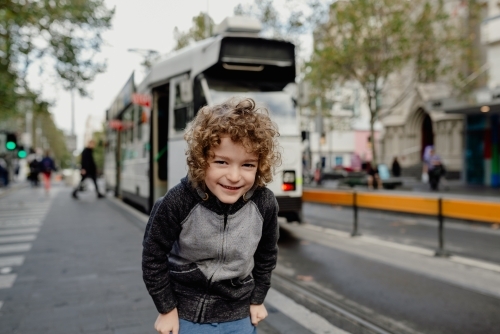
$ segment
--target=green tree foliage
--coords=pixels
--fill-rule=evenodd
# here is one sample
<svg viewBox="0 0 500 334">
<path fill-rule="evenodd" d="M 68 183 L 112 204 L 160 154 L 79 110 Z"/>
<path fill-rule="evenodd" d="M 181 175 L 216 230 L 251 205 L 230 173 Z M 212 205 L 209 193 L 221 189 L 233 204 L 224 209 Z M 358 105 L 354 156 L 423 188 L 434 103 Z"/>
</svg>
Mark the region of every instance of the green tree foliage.
<svg viewBox="0 0 500 334">
<path fill-rule="evenodd" d="M 82 96 L 87 94 L 85 87 L 96 75 L 105 70 L 105 63 L 96 60 L 95 56 L 100 50 L 102 43 L 102 33 L 110 27 L 110 22 L 115 10 L 108 10 L 104 4 L 104 0 L 0 0 L 0 101 L 3 114 L 11 114 L 16 109 L 18 99 L 26 97 L 30 90 L 26 78 L 28 71 L 34 64 L 38 64 L 41 74 L 49 67 L 53 68 L 64 88 L 78 90 Z"/>
<path fill-rule="evenodd" d="M 409 67 L 413 69 L 415 81 L 426 82 L 433 82 L 439 79 L 444 79 L 451 83 L 462 73 L 457 70 L 456 55 L 463 54 L 465 46 L 460 37 L 459 25 L 451 19 L 444 7 L 443 1 L 419 0 L 351 0 L 334 2 L 330 7 L 328 19 L 316 28 L 314 36 L 315 40 L 314 50 L 309 66 L 309 78 L 319 94 L 332 87 L 334 83 L 350 80 L 357 81 L 365 91 L 371 116 L 370 125 L 372 138 L 374 138 L 374 123 L 380 119 L 382 107 L 380 101 L 389 76 Z M 378 161 L 374 145 L 372 145 L 373 160 Z M 403 95 L 395 103 L 401 103 Z"/>
<path fill-rule="evenodd" d="M 186 32 L 182 32 L 175 26 L 174 33 L 174 38 L 176 42 L 176 47 L 175 45 L 174 50 L 178 50 L 183 48 L 196 41 L 202 40 L 212 35 L 213 30 L 214 26 L 214 20 L 207 15 L 202 12 L 197 16 L 193 17 L 192 20 L 193 26 Z"/>
<path fill-rule="evenodd" d="M 257 18 L 263 24 L 263 32 L 273 37 L 280 38 L 290 39 L 298 43 L 297 37 L 301 34 L 311 32 L 316 25 L 320 17 L 323 17 L 325 8 L 324 1 L 309 1 L 307 5 L 303 1 L 293 0 L 287 0 L 285 3 L 286 10 L 278 9 L 275 6 L 276 3 L 271 0 L 254 0 L 254 3 L 245 5 L 239 4 L 234 8 L 234 15 L 253 17 Z"/>
</svg>

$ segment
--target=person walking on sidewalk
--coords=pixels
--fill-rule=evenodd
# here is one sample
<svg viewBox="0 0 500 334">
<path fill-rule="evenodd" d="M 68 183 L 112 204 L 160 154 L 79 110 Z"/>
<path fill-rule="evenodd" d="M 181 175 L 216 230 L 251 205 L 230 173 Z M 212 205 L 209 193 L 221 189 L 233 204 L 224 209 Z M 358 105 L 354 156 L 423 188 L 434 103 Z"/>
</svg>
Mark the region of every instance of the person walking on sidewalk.
<svg viewBox="0 0 500 334">
<path fill-rule="evenodd" d="M 156 202 L 149 219 L 143 241 L 142 269 L 144 281 L 159 313 L 154 326 L 159 333 L 188 334 L 232 333 L 249 334 L 256 333 L 256 325 L 268 315 L 263 303 L 270 286 L 271 273 L 276 265 L 278 248 L 277 244 L 279 229 L 277 221 L 278 206 L 274 194 L 266 186 L 272 179 L 275 167 L 281 162 L 277 140 L 279 134 L 277 128 L 265 111 L 257 109 L 252 99 L 230 100 L 218 105 L 202 108 L 190 125 L 185 135 L 188 147 L 187 155 L 188 175 Z"/>
<path fill-rule="evenodd" d="M 446 172 L 442 161 L 440 155 L 436 154 L 434 148 L 430 149 L 430 154 L 427 161 L 427 170 L 429 177 L 429 183 L 432 191 L 438 190 L 439 188 L 440 179 L 444 176 Z"/>
<path fill-rule="evenodd" d="M 82 151 L 81 158 L 81 180 L 77 187 L 73 190 L 72 197 L 78 200 L 78 196 L 77 194 L 85 179 L 90 178 L 93 180 L 98 198 L 103 198 L 104 196 L 99 191 L 97 180 L 97 170 L 93 155 L 93 149 L 95 146 L 94 140 L 90 140 L 88 143 L 86 148 Z"/>
<path fill-rule="evenodd" d="M 39 164 L 43 176 L 45 192 L 48 196 L 51 186 L 51 177 L 52 171 L 57 171 L 54 161 L 50 156 L 50 151 L 46 149 L 44 157 L 42 159 Z"/>
</svg>

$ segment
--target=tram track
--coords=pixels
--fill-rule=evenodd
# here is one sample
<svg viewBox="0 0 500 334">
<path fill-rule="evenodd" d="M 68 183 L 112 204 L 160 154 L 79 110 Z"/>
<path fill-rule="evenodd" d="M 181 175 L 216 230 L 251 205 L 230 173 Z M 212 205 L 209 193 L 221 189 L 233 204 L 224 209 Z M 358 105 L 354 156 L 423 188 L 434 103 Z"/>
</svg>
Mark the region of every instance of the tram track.
<svg viewBox="0 0 500 334">
<path fill-rule="evenodd" d="M 318 314 L 336 326 L 352 334 L 422 334 L 402 323 L 378 314 L 372 310 L 357 304 L 327 289 L 320 287 L 316 284 L 298 282 L 294 279 L 276 270 L 273 274 L 273 287 L 279 291 L 286 294 L 292 299 Z"/>
</svg>

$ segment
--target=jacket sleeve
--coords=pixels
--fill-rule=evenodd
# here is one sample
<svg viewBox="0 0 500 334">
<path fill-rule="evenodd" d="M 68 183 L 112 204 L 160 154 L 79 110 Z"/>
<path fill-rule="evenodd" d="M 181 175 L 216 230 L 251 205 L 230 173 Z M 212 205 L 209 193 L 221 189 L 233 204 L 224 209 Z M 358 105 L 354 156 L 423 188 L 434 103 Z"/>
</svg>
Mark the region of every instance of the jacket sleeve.
<svg viewBox="0 0 500 334">
<path fill-rule="evenodd" d="M 271 191 L 268 191 L 266 198 L 261 205 L 264 207 L 261 212 L 264 220 L 263 225 L 262 236 L 254 256 L 254 268 L 252 272 L 255 284 L 255 286 L 249 303 L 259 305 L 263 303 L 269 289 L 271 281 L 271 272 L 275 269 L 277 261 L 278 246 L 277 243 L 279 236 L 279 227 L 277 219 L 278 211 L 279 210 L 277 201 Z"/>
<path fill-rule="evenodd" d="M 169 276 L 168 256 L 174 243 L 178 238 L 181 230 L 179 217 L 176 214 L 176 208 L 169 199 L 173 197 L 168 194 L 164 198 L 160 198 L 155 204 L 151 213 L 145 232 L 143 243 L 142 263 L 143 277 L 146 287 L 154 302 L 158 312 L 163 314 L 167 313 L 175 308 L 177 304 L 174 294 L 171 287 Z"/>
</svg>

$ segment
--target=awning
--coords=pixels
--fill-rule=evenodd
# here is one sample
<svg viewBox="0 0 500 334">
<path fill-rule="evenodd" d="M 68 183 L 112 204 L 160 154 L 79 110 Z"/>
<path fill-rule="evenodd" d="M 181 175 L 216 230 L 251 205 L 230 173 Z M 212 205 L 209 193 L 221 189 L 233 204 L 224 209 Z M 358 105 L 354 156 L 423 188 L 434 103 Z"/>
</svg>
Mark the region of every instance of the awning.
<svg viewBox="0 0 500 334">
<path fill-rule="evenodd" d="M 477 90 L 472 94 L 463 98 L 455 97 L 451 97 L 429 101 L 427 107 L 430 110 L 436 110 L 451 114 L 475 115 L 480 114 L 500 114 L 500 89 L 498 88 L 492 90 L 488 88 L 484 87 Z"/>
</svg>

